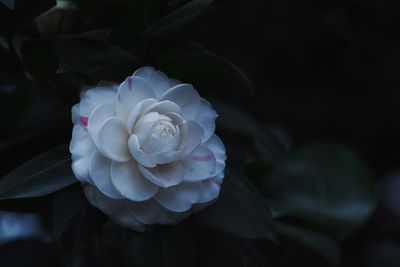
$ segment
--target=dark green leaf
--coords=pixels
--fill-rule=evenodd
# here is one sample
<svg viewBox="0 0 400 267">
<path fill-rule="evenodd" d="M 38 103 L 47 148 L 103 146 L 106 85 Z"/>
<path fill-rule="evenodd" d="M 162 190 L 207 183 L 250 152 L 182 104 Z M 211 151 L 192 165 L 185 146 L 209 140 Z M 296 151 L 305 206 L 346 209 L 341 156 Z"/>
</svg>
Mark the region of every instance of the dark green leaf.
<svg viewBox="0 0 400 267">
<path fill-rule="evenodd" d="M 264 144 L 269 152 L 272 160 L 276 159 L 285 151 L 285 147 L 280 143 L 274 135 L 265 129 L 261 128 L 258 122 L 249 115 L 245 113 L 239 109 L 232 106 L 220 103 L 213 105 L 217 111 L 219 118 L 217 122 L 220 127 L 251 138 L 258 140 Z"/>
<path fill-rule="evenodd" d="M 83 73 L 92 77 L 105 80 L 119 81 L 130 74 L 141 64 L 139 59 L 115 45 L 105 41 L 95 40 L 79 40 L 67 39 L 57 43 L 55 48 L 60 62 L 57 72 L 61 73 L 70 71 L 74 72 Z"/>
<path fill-rule="evenodd" d="M 340 145 L 328 144 L 314 144 L 296 149 L 288 153 L 278 161 L 271 175 L 265 181 L 261 191 L 270 203 L 274 214 L 275 218 L 293 217 L 312 225 L 315 229 L 327 233 L 336 238 L 343 238 L 357 230 L 369 217 L 375 207 L 376 201 L 376 195 L 375 184 L 367 167 L 357 155 L 349 149 Z"/>
<path fill-rule="evenodd" d="M 339 266 L 341 257 L 339 248 L 336 242 L 330 238 L 324 235 L 287 224 L 281 223 L 276 223 L 276 230 L 279 236 L 284 239 L 289 239 L 310 250 L 317 254 L 331 266 Z"/>
<path fill-rule="evenodd" d="M 275 234 L 274 225 L 270 209 L 263 198 L 250 182 L 247 178 L 236 175 L 228 171 L 223 183 L 220 196 L 216 203 L 195 215 L 198 221 L 209 228 L 231 235 L 242 238 L 257 239 L 264 239 L 275 240 Z"/>
<path fill-rule="evenodd" d="M 178 31 L 185 27 L 189 24 L 197 17 L 202 14 L 205 9 L 215 1 L 213 0 L 193 0 L 174 11 L 169 14 L 148 28 L 144 33 L 144 35 L 149 36 L 161 36 L 170 34 Z"/>
<path fill-rule="evenodd" d="M 160 64 L 163 69 L 168 72 L 171 76 L 180 77 L 180 79 L 193 84 L 200 90 L 222 90 L 225 88 L 234 86 L 243 89 L 247 92 L 253 92 L 253 87 L 252 82 L 248 76 L 237 66 L 225 58 L 211 53 L 197 43 L 189 42 L 184 45 L 175 47 L 171 49 L 167 49 L 160 57 Z"/>
<path fill-rule="evenodd" d="M 0 199 L 24 198 L 33 197 L 38 197 L 52 193 L 64 188 L 76 182 L 77 181 L 72 172 L 71 167 L 71 157 L 67 145 L 63 145 L 46 152 L 35 158 L 25 163 L 0 179 Z"/>
</svg>

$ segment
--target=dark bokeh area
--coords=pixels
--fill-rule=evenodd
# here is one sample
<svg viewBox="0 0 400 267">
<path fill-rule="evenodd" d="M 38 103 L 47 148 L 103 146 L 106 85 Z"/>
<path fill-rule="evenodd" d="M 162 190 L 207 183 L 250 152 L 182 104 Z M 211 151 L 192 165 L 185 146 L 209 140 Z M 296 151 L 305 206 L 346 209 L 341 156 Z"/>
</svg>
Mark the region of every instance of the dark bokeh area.
<svg viewBox="0 0 400 267">
<path fill-rule="evenodd" d="M 183 37 L 173 35 L 161 40 L 155 39 L 137 42 L 134 47 L 128 45 L 135 39 L 133 32 L 126 35 L 122 27 L 110 36 L 113 41 L 126 50 L 137 55 L 143 60 L 132 65 L 152 64 L 160 68 L 166 66 L 166 73 L 179 73 L 178 66 L 172 66 L 161 60 L 165 52 L 174 53 L 172 48 L 188 35 L 212 53 L 228 59 L 249 76 L 253 86 L 249 89 L 235 79 L 222 90 L 198 88 L 201 94 L 207 96 L 211 103 L 227 103 L 244 111 L 275 135 L 277 139 L 289 147 L 323 141 L 341 143 L 353 149 L 369 166 L 378 185 L 378 205 L 366 225 L 351 236 L 338 241 L 342 253 L 341 266 L 391 267 L 400 266 L 400 43 L 400 2 L 388 0 L 341 1 L 249 0 L 226 0 L 217 2 Z M 15 11 L 0 4 L 0 117 L 3 123 L 0 129 L 0 175 L 4 175 L 30 158 L 57 145 L 69 142 L 72 126 L 70 122 L 70 106 L 78 101 L 81 87 L 98 80 L 86 77 L 88 68 L 78 73 L 56 73 L 60 59 L 54 54 L 54 42 L 50 37 L 59 34 L 74 34 L 95 29 L 111 28 L 130 25 L 123 15 L 124 9 L 120 7 L 108 16 L 99 16 L 106 13 L 110 0 L 93 8 L 94 1 L 79 1 L 80 12 L 73 10 L 50 23 L 38 18 L 55 4 L 51 1 L 34 1 L 39 3 L 28 3 L 16 0 Z M 259 264 L 256 252 L 248 263 L 238 264 L 240 257 L 233 254 L 231 261 L 212 262 L 216 266 L 228 263 L 235 266 L 328 266 L 308 250 L 293 245 L 290 240 L 281 244 L 286 247 L 284 253 L 272 244 L 247 244 L 237 241 L 222 249 L 234 251 L 239 244 L 249 251 L 268 251 L 272 260 Z M 47 236 L 43 239 L 34 238 L 24 242 L 16 240 L 0 246 L 0 266 L 4 258 L 11 267 L 16 251 L 29 255 L 50 251 L 52 256 L 37 266 L 60 266 L 60 243 L 52 244 Z M 45 218 L 49 217 L 48 203 L 33 199 L 23 212 L 36 212 Z M 0 210 L 21 211 L 22 201 L 0 201 Z M 167 12 L 175 7 L 168 2 L 177 2 L 176 7 L 190 1 L 159 1 Z M 45 32 L 48 39 L 23 42 L 24 35 L 38 37 Z M 204 243 L 208 236 L 199 230 L 194 235 Z M 21 47 L 21 55 L 16 52 L 7 53 L 9 46 Z M 219 248 L 218 243 L 205 251 L 212 256 Z M 198 266 L 214 266 L 205 258 Z M 55 27 L 40 28 L 38 21 Z M 36 247 L 38 251 L 28 252 L 31 246 Z M 216 235 L 216 243 L 223 239 Z M 71 266 L 85 266 L 74 262 Z M 94 21 L 95 14 L 102 19 Z M 221 247 L 227 245 L 221 241 Z"/>
</svg>

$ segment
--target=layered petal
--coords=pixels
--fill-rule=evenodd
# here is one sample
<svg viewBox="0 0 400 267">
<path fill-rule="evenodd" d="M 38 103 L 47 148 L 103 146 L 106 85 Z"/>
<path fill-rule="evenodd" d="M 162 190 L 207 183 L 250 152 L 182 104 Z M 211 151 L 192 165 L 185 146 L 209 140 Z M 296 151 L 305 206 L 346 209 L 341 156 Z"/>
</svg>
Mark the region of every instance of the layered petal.
<svg viewBox="0 0 400 267">
<path fill-rule="evenodd" d="M 76 124 L 73 128 L 72 137 L 70 144 L 69 149 L 72 155 L 72 159 L 80 158 L 85 157 L 89 157 L 95 148 L 92 142 L 89 134 L 86 128 L 80 124 Z"/>
<path fill-rule="evenodd" d="M 213 153 L 215 155 L 216 161 L 216 167 L 215 174 L 217 175 L 223 172 L 225 168 L 226 155 L 225 148 L 222 142 L 218 136 L 214 135 L 203 145 L 209 148 Z"/>
<path fill-rule="evenodd" d="M 142 166 L 139 166 L 139 169 L 143 176 L 155 184 L 161 187 L 166 188 L 179 184 L 183 180 L 184 176 L 184 168 L 180 162 L 174 162 L 169 164 L 159 165 L 153 168 L 146 168 Z"/>
<path fill-rule="evenodd" d="M 117 115 L 126 121 L 127 121 L 129 115 L 132 110 L 137 104 L 143 100 L 150 98 L 154 98 L 155 96 L 152 86 L 144 79 L 139 77 L 132 76 L 127 78 L 120 86 L 118 90 L 116 102 L 115 101 Z"/>
<path fill-rule="evenodd" d="M 179 81 L 173 79 L 169 79 L 164 73 L 160 71 L 156 71 L 153 67 L 142 67 L 135 71 L 136 72 L 132 75 L 135 77 L 140 77 L 144 79 L 149 82 L 152 86 L 155 93 L 156 98 L 159 100 L 162 95 L 166 91 L 179 83 Z"/>
<path fill-rule="evenodd" d="M 89 166 L 89 174 L 93 183 L 102 193 L 108 197 L 118 199 L 124 198 L 115 188 L 111 181 L 111 161 L 100 153 L 95 150 L 90 157 Z"/>
<path fill-rule="evenodd" d="M 193 204 L 197 203 L 200 197 L 200 192 L 201 188 L 199 183 L 189 183 L 183 182 L 178 185 L 173 187 L 163 189 L 161 188 L 154 198 L 160 205 L 169 210 L 175 212 L 183 212 L 189 210 Z"/>
<path fill-rule="evenodd" d="M 215 121 L 217 117 L 218 116 L 216 112 L 211 106 L 205 99 L 201 99 L 201 104 L 198 112 L 194 120 L 199 123 L 202 128 L 203 128 L 204 134 L 204 141 L 207 141 L 214 133 L 216 125 Z"/>
<path fill-rule="evenodd" d="M 108 103 L 106 104 L 102 104 L 96 107 L 91 113 L 87 123 L 87 128 L 91 136 L 93 142 L 96 146 L 99 150 L 100 148 L 99 137 L 99 132 L 100 130 L 108 119 L 115 116 L 115 112 L 114 105 L 113 103 Z"/>
<path fill-rule="evenodd" d="M 129 150 L 133 158 L 140 164 L 146 167 L 155 167 L 157 164 L 153 158 L 142 150 L 139 143 L 138 137 L 134 134 L 133 134 L 129 137 L 128 144 Z"/>
<path fill-rule="evenodd" d="M 198 113 L 200 106 L 201 100 L 200 102 L 200 97 L 196 90 L 194 89 L 192 85 L 188 84 L 179 84 L 166 91 L 159 101 L 168 100 L 178 105 L 181 109 L 181 113 L 184 119 L 189 120 L 193 120 Z"/>
<path fill-rule="evenodd" d="M 202 143 L 204 132 L 201 126 L 197 123 L 193 121 L 185 121 L 183 125 L 182 135 L 181 141 L 180 148 L 184 149 L 185 153 L 185 155 L 189 154 Z"/>
<path fill-rule="evenodd" d="M 116 117 L 112 117 L 106 121 L 102 127 L 99 131 L 99 146 L 100 150 L 105 156 L 114 161 L 123 162 L 131 160 L 131 155 L 129 151 L 128 144 L 129 135 L 126 129 L 124 121 Z"/>
<path fill-rule="evenodd" d="M 141 201 L 148 200 L 156 194 L 158 190 L 158 186 L 146 179 L 139 170 L 136 162 L 132 160 L 128 162 L 113 162 L 111 165 L 111 179 L 113 184 L 119 193 L 128 199 L 135 201 Z"/>
<path fill-rule="evenodd" d="M 98 208 L 108 215 L 115 221 L 120 225 L 139 232 L 144 232 L 146 226 L 138 220 L 134 215 L 129 208 L 126 200 L 120 200 L 108 198 L 97 189 L 94 186 L 86 185 L 84 189 L 85 194 L 89 202 L 94 206 Z"/>
<path fill-rule="evenodd" d="M 189 156 L 182 160 L 182 163 L 185 169 L 184 181 L 189 182 L 196 182 L 204 180 L 210 178 L 214 175 L 216 168 L 216 159 L 214 153 L 210 149 L 205 146 L 200 146 L 194 151 Z"/>
<path fill-rule="evenodd" d="M 149 105 L 156 103 L 158 101 L 153 98 L 148 98 L 150 99 L 146 99 L 140 102 L 134 107 L 129 115 L 127 122 L 127 129 L 130 134 L 132 134 L 137 121 L 143 113 L 143 109 Z"/>
<path fill-rule="evenodd" d="M 114 87 L 95 87 L 97 88 L 92 88 L 82 92 L 81 97 L 80 107 L 79 108 L 80 112 L 80 116 L 84 118 L 88 118 L 94 109 L 101 104 L 112 103 L 115 101 L 116 97 L 116 93 L 117 93 Z"/>
</svg>

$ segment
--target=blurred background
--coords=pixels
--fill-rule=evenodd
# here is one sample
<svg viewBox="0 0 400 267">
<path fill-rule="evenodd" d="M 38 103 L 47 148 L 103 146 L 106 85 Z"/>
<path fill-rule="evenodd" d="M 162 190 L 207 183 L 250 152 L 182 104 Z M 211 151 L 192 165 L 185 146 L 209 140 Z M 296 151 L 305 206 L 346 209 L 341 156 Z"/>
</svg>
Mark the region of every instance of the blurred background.
<svg viewBox="0 0 400 267">
<path fill-rule="evenodd" d="M 59 1 L 55 9 L 55 1 L 45 0 L 38 1 L 16 0 L 0 3 L 0 143 L 0 175 L 4 175 L 22 163 L 56 145 L 69 142 L 71 133 L 70 108 L 78 99 L 80 89 L 99 80 L 118 81 L 133 72 L 132 66 L 147 64 L 154 65 L 173 77 L 193 82 L 202 95 L 213 103 L 221 103 L 240 108 L 273 134 L 285 146 L 291 147 L 313 142 L 337 142 L 352 148 L 369 166 L 378 185 L 378 205 L 367 223 L 351 237 L 339 241 L 342 257 L 342 266 L 400 266 L 400 19 L 400 3 L 392 0 L 301 1 L 289 0 L 236 0 L 216 1 L 191 26 L 178 33 L 161 29 L 143 37 L 141 22 L 148 25 L 152 17 L 161 17 L 190 1 L 157 1 L 154 9 L 146 9 L 146 18 L 139 21 L 133 20 L 143 16 L 143 8 L 140 4 L 131 9 L 126 8 L 126 1 Z M 30 213 L 42 213 L 49 205 L 41 199 L 22 205 L 17 201 L 0 201 L 0 266 L 3 258 L 12 261 L 13 250 L 20 253 L 31 246 L 17 239 L 34 236 L 28 240 L 38 248 L 49 246 L 46 225 Z M 213 70 L 185 61 L 193 49 L 199 49 L 198 44 L 209 53 L 226 59 L 238 78 L 225 80 L 221 83 L 214 83 Z M 70 40 L 81 33 L 98 29 L 118 29 L 109 34 L 98 33 L 85 39 L 84 45 Z M 51 247 L 55 251 L 47 266 L 57 265 L 59 248 Z M 115 68 L 113 58 L 101 57 L 102 52 L 123 61 Z M 87 50 L 94 55 L 95 60 L 85 59 L 88 52 L 84 49 L 92 45 L 97 49 Z M 118 48 L 104 43 L 101 35 L 107 35 Z M 75 58 L 69 57 L 71 50 L 83 54 Z M 233 161 L 240 161 L 240 156 L 232 155 Z M 110 65 L 100 71 L 95 66 Z"/>
</svg>

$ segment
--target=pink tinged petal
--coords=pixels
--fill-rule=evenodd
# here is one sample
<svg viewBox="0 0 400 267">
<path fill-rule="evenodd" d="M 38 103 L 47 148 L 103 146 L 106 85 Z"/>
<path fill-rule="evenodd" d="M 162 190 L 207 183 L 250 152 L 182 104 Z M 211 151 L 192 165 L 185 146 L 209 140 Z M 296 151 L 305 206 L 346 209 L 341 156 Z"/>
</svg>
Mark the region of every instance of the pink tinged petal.
<svg viewBox="0 0 400 267">
<path fill-rule="evenodd" d="M 163 93 L 172 87 L 181 82 L 178 81 L 173 79 L 169 79 L 165 74 L 160 71 L 156 71 L 153 67 L 141 67 L 132 75 L 137 77 L 141 77 L 147 80 L 152 86 L 158 100 L 161 97 Z"/>
<path fill-rule="evenodd" d="M 148 137 L 151 132 L 154 125 L 159 121 L 160 117 L 159 113 L 155 112 L 149 112 L 151 113 L 144 114 L 137 122 L 134 128 L 133 132 L 138 138 L 140 143 L 144 142 Z"/>
<path fill-rule="evenodd" d="M 180 183 L 179 185 L 172 187 L 164 189 L 160 188 L 159 192 L 155 195 L 154 199 L 162 206 L 167 209 L 176 212 L 183 212 L 189 210 L 192 206 L 194 204 L 198 202 L 200 195 L 200 183 Z"/>
<path fill-rule="evenodd" d="M 100 150 L 105 156 L 114 161 L 123 162 L 131 160 L 131 155 L 128 148 L 128 143 L 129 135 L 126 129 L 124 121 L 116 117 L 112 117 L 106 121 L 100 130 L 98 135 L 99 137 L 99 144 Z"/>
<path fill-rule="evenodd" d="M 137 162 L 133 161 L 126 162 L 113 162 L 111 165 L 111 172 L 112 182 L 117 190 L 121 193 L 120 194 L 129 199 L 135 201 L 144 201 L 149 199 L 153 197 L 157 192 L 159 187 L 151 182 L 142 175 L 138 168 Z"/>
<path fill-rule="evenodd" d="M 99 140 L 99 132 L 103 125 L 104 125 L 105 121 L 112 117 L 116 116 L 115 115 L 114 105 L 111 103 L 107 103 L 109 104 L 103 104 L 96 107 L 91 114 L 88 120 L 87 127 L 87 128 L 94 143 L 98 149 L 100 149 Z"/>
<path fill-rule="evenodd" d="M 141 101 L 148 98 L 154 98 L 155 95 L 151 86 L 147 81 L 142 78 L 138 77 L 128 77 L 120 86 L 118 90 L 117 96 L 116 107 L 116 111 L 118 115 L 126 120 L 128 119 L 129 115 L 134 107 Z"/>
<path fill-rule="evenodd" d="M 169 100 L 177 104 L 181 109 L 181 113 L 184 119 L 191 120 L 195 118 L 199 111 L 200 105 L 200 97 L 196 90 L 194 89 L 192 85 L 188 84 L 179 84 L 170 89 L 161 97 L 160 101 Z"/>
<path fill-rule="evenodd" d="M 112 103 L 115 101 L 116 96 L 116 92 L 114 89 L 110 88 L 100 87 L 96 87 L 98 88 L 94 88 L 84 91 L 83 92 L 81 96 L 80 108 L 80 116 L 85 117 L 90 117 L 90 115 L 95 108 L 101 104 Z"/>
<path fill-rule="evenodd" d="M 88 122 L 88 120 L 89 118 L 85 116 L 80 116 L 80 123 L 81 121 L 82 125 L 87 126 Z"/>
<path fill-rule="evenodd" d="M 216 167 L 215 174 L 217 175 L 223 172 L 225 168 L 226 154 L 225 148 L 222 142 L 218 136 L 214 135 L 203 145 L 209 148 L 213 153 L 215 155 L 216 161 Z"/>
<path fill-rule="evenodd" d="M 183 126 L 183 130 L 181 136 L 181 142 L 180 147 L 183 147 L 185 151 L 185 155 L 189 154 L 190 153 L 199 146 L 202 142 L 204 134 L 204 132 L 201 126 L 197 123 L 193 121 L 186 121 Z"/>
<path fill-rule="evenodd" d="M 128 146 L 131 154 L 134 159 L 140 164 L 146 167 L 154 167 L 157 165 L 155 161 L 147 154 L 140 148 L 140 146 L 138 138 L 134 133 L 133 135 L 131 135 L 128 141 Z"/>
<path fill-rule="evenodd" d="M 134 107 L 129 115 L 127 122 L 127 129 L 130 134 L 132 134 L 136 123 L 141 114 L 143 113 L 142 110 L 149 105 L 153 104 L 157 102 L 158 101 L 152 98 L 148 98 L 150 99 L 146 99 L 140 102 Z"/>
<path fill-rule="evenodd" d="M 143 232 L 145 229 L 145 225 L 137 220 L 133 215 L 131 211 L 128 207 L 128 204 L 126 200 L 120 200 L 108 198 L 97 189 L 93 186 L 85 185 L 84 190 L 86 197 L 91 204 L 110 216 L 113 221 L 122 226 L 136 231 Z"/>
<path fill-rule="evenodd" d="M 71 116 L 72 120 L 72 123 L 75 124 L 79 123 L 80 113 L 79 107 L 80 103 L 76 104 L 72 107 L 71 112 L 72 118 Z"/>
<path fill-rule="evenodd" d="M 200 146 L 190 155 L 182 161 L 185 171 L 184 181 L 191 182 L 195 182 L 210 178 L 214 175 L 216 168 L 216 158 L 211 150 L 204 146 Z"/>
<path fill-rule="evenodd" d="M 198 113 L 195 119 L 194 120 L 200 124 L 204 131 L 204 141 L 206 141 L 214 134 L 215 128 L 216 126 L 215 121 L 218 116 L 214 109 L 211 106 L 205 99 L 201 99 L 201 105 Z"/>
<path fill-rule="evenodd" d="M 167 164 L 159 165 L 153 168 L 146 168 L 139 165 L 139 169 L 143 176 L 155 184 L 163 188 L 167 188 L 179 184 L 183 180 L 184 174 L 184 169 L 181 163 L 177 162 Z"/>
<path fill-rule="evenodd" d="M 92 180 L 94 184 L 100 191 L 108 197 L 112 198 L 119 199 L 123 198 L 121 194 L 117 191 L 111 181 L 111 161 L 95 150 L 90 157 L 89 168 L 89 173 Z"/>
<path fill-rule="evenodd" d="M 179 114 L 181 112 L 181 108 L 176 104 L 175 103 L 168 100 L 165 101 L 157 102 L 147 106 L 148 107 L 143 108 L 143 114 L 144 114 L 150 111 L 154 111 L 160 113 L 160 114 L 175 113 Z"/>
<path fill-rule="evenodd" d="M 198 203 L 206 203 L 211 201 L 217 198 L 219 195 L 220 190 L 221 186 L 218 182 L 212 179 L 208 179 L 210 180 L 201 181 L 200 183 L 200 187 Z"/>
</svg>

